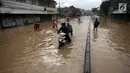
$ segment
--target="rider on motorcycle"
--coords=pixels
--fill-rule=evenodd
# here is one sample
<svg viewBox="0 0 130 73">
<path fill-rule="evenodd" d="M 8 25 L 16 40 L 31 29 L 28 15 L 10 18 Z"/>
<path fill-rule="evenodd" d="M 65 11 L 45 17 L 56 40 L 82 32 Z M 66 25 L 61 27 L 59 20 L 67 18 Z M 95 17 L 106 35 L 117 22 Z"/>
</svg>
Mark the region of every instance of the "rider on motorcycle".
<svg viewBox="0 0 130 73">
<path fill-rule="evenodd" d="M 69 42 L 71 42 L 71 40 L 69 36 L 70 31 L 68 27 L 67 28 L 66 23 L 61 23 L 61 26 L 59 30 L 58 29 L 58 33 L 62 32 L 66 34 L 65 36 L 66 38 L 65 39 Z"/>
</svg>

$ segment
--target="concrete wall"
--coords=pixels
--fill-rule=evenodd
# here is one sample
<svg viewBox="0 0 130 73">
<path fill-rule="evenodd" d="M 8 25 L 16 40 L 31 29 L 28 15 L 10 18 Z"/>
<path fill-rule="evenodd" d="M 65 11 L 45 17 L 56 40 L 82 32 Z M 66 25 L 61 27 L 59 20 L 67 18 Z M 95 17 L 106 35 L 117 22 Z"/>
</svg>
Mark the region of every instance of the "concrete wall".
<svg viewBox="0 0 130 73">
<path fill-rule="evenodd" d="M 17 26 L 25 25 L 30 24 L 36 22 L 50 21 L 51 21 L 52 15 L 27 15 L 21 14 L 17 15 L 13 14 L 5 14 L 1 15 L 1 23 L 0 23 L 3 27 L 4 28 L 12 27 Z"/>
<path fill-rule="evenodd" d="M 0 7 L 0 13 L 6 13 L 19 14 L 30 14 L 28 13 L 33 14 L 57 14 L 57 9 L 55 8 L 45 7 L 41 7 L 41 6 L 26 4 L 27 3 L 14 2 L 10 1 L 2 0 L 2 5 L 4 6 Z M 46 8 L 46 12 L 45 9 L 45 8 Z"/>
<path fill-rule="evenodd" d="M 10 1 L 14 1 L 21 2 L 25 3 L 30 4 L 38 5 L 37 0 L 7 0 Z"/>
<path fill-rule="evenodd" d="M 110 18 L 115 19 L 127 21 L 130 21 L 130 14 L 112 14 L 111 13 Z"/>
</svg>

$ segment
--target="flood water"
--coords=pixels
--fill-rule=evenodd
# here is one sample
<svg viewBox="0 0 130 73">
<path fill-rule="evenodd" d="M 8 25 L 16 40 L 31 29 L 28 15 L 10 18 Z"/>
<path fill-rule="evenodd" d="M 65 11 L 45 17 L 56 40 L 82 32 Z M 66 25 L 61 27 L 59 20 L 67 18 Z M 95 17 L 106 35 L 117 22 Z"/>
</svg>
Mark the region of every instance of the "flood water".
<svg viewBox="0 0 130 73">
<path fill-rule="evenodd" d="M 82 19 L 83 23 L 79 25 L 78 23 L 77 25 L 77 20 L 75 19 L 70 22 L 72 24 L 74 31 L 74 35 L 72 38 L 72 43 L 64 46 L 60 49 L 57 49 L 58 44 L 57 43 L 58 34 L 57 34 L 56 30 L 51 28 L 51 22 L 47 22 L 41 23 L 40 22 L 42 30 L 38 32 L 34 31 L 33 29 L 33 25 L 23 26 L 13 28 L 9 28 L 4 30 L 0 30 L 0 73 L 83 73 L 84 59 L 85 48 L 88 25 L 91 24 L 91 55 L 92 69 L 92 73 L 130 73 L 130 36 L 129 38 L 130 34 L 129 35 L 130 29 L 130 25 L 123 22 L 119 22 L 119 21 L 102 18 L 101 20 L 101 24 L 98 30 L 99 31 L 93 31 L 93 23 L 90 17 L 83 17 Z"/>
<path fill-rule="evenodd" d="M 72 38 L 72 43 L 66 45 L 60 49 L 57 49 L 58 44 L 57 43 L 58 33 L 57 35 L 56 30 L 52 29 L 51 26 L 51 22 L 47 22 L 41 23 L 40 22 L 42 30 L 38 32 L 34 31 L 33 26 L 34 25 L 23 26 L 5 29 L 6 30 L 0 30 L 0 73 L 83 73 L 84 58 L 85 46 L 87 31 L 90 18 L 91 17 L 86 17 L 82 19 L 83 21 L 83 23 L 79 25 L 78 23 L 77 25 L 77 20 L 72 20 L 71 23 L 73 27 L 74 31 L 74 35 Z"/>
<path fill-rule="evenodd" d="M 99 31 L 92 31 L 91 34 L 91 43 L 92 49 L 91 47 L 92 69 L 92 73 L 130 73 L 130 36 L 129 38 L 130 34 L 130 24 L 127 24 L 123 22 L 115 20 L 113 20 L 102 18 L 101 20 L 101 24 L 98 30 Z"/>
</svg>

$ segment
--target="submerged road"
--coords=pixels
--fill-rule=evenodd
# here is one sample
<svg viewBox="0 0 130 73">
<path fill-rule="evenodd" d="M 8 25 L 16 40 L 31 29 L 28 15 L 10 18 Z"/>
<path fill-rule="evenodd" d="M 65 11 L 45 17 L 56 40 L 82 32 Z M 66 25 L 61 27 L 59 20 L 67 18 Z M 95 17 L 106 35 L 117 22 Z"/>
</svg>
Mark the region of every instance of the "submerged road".
<svg viewBox="0 0 130 73">
<path fill-rule="evenodd" d="M 101 23 L 99 28 L 98 31 L 92 31 L 91 36 L 91 53 L 92 69 L 92 73 L 130 73 L 130 36 L 129 38 L 130 34 L 130 26 L 129 24 L 125 24 L 125 22 L 122 22 L 117 20 L 113 20 L 109 19 L 101 18 Z"/>
<path fill-rule="evenodd" d="M 108 19 L 102 18 L 101 20 L 101 24 L 98 30 L 99 31 L 93 31 L 93 23 L 91 18 L 89 17 L 83 17 L 82 19 L 83 23 L 79 25 L 76 19 L 72 20 L 71 21 L 70 23 L 73 27 L 74 31 L 74 35 L 72 38 L 72 43 L 66 45 L 60 49 L 57 49 L 58 46 L 57 41 L 58 35 L 55 30 L 51 28 L 51 22 L 49 22 L 41 23 L 41 28 L 44 29 L 39 32 L 34 31 L 33 29 L 33 25 L 24 26 L 6 29 L 4 30 L 0 30 L 0 73 L 83 73 L 84 61 L 84 56 L 88 29 L 89 23 L 91 26 L 91 69 L 92 73 L 130 73 L 130 33 L 129 35 L 130 29 L 130 25 L 126 24 L 123 22 Z"/>
<path fill-rule="evenodd" d="M 44 29 L 39 32 L 34 31 L 33 29 L 33 25 L 24 26 L 6 29 L 4 30 L 0 30 L 0 39 L 1 37 L 0 44 L 0 73 L 83 73 L 84 59 L 85 48 L 86 40 L 87 35 L 88 25 L 91 19 L 90 17 L 85 17 L 83 18 L 82 19 L 83 23 L 79 25 L 76 19 L 72 20 L 70 23 L 73 27 L 74 31 L 74 35 L 72 38 L 72 43 L 67 45 L 66 45 L 60 49 L 57 49 L 58 43 L 57 45 L 57 40 L 58 36 L 55 30 L 52 29 L 50 24 L 52 23 L 50 22 L 41 23 L 41 28 Z"/>
</svg>

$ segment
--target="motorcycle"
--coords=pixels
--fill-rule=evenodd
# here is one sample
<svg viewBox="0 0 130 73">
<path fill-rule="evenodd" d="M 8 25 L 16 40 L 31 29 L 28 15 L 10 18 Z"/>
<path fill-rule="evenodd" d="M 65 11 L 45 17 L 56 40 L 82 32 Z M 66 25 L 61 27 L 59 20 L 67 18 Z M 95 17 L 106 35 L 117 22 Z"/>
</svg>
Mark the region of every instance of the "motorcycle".
<svg viewBox="0 0 130 73">
<path fill-rule="evenodd" d="M 58 48 L 60 49 L 61 46 L 65 45 L 67 41 L 66 41 L 65 37 L 66 38 L 65 36 L 66 34 L 62 32 L 61 33 L 60 31 L 58 40 L 59 46 Z"/>
<path fill-rule="evenodd" d="M 59 33 L 58 41 L 59 45 L 58 48 L 60 49 L 60 47 L 64 46 L 65 44 L 70 43 L 68 40 L 66 40 L 66 34 L 62 32 Z M 71 37 L 71 33 L 69 34 L 69 37 Z M 71 39 L 71 38 L 70 39 Z"/>
<path fill-rule="evenodd" d="M 59 45 L 58 48 L 61 49 L 59 48 L 66 44 L 70 42 L 67 40 L 66 39 L 66 33 L 60 32 L 59 34 L 58 41 Z M 69 37 L 71 37 L 73 36 L 73 32 L 72 25 L 69 27 L 70 29 Z M 71 39 L 72 38 L 70 38 L 70 39 Z"/>
</svg>

